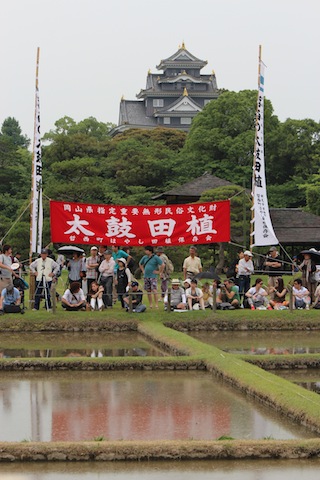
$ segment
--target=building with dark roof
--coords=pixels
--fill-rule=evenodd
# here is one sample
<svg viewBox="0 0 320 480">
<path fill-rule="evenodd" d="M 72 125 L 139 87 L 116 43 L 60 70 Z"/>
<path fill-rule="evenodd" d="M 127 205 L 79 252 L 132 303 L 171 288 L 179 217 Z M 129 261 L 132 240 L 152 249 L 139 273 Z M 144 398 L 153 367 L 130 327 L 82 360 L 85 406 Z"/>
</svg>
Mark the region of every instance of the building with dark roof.
<svg viewBox="0 0 320 480">
<path fill-rule="evenodd" d="M 299 247 L 315 247 L 320 250 L 320 217 L 311 213 L 304 211 L 300 208 L 270 208 L 270 215 L 273 227 L 280 244 L 288 247 L 292 247 L 292 253 Z M 202 175 L 189 182 L 162 193 L 153 197 L 154 200 L 165 200 L 166 204 L 177 204 L 198 202 L 204 191 L 215 189 L 221 187 L 235 185 L 228 181 L 212 175 L 206 172 Z M 232 238 L 233 241 L 241 245 L 243 242 L 243 237 Z M 246 195 L 250 195 L 250 190 L 245 190 Z"/>
<path fill-rule="evenodd" d="M 201 69 L 207 65 L 207 61 L 200 60 L 188 51 L 183 43 L 175 53 L 159 63 L 156 68 L 164 73 L 154 73 L 148 72 L 145 89 L 141 89 L 137 96 L 137 100 L 129 100 L 121 99 L 118 126 L 109 132 L 113 136 L 131 128 L 141 128 L 146 129 L 160 126 L 188 131 L 195 115 L 202 110 L 209 101 L 218 98 L 219 93 L 214 71 L 210 74 L 201 74 Z"/>
</svg>

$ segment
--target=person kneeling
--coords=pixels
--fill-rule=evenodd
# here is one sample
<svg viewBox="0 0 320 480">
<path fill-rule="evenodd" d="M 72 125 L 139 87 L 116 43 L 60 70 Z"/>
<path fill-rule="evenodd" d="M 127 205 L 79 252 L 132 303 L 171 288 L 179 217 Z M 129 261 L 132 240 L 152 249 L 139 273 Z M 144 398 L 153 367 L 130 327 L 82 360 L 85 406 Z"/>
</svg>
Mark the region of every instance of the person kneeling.
<svg viewBox="0 0 320 480">
<path fill-rule="evenodd" d="M 72 282 L 69 289 L 66 290 L 61 300 L 62 307 L 67 310 L 70 311 L 86 310 L 86 301 L 84 293 L 80 286 L 80 282 Z"/>
<path fill-rule="evenodd" d="M 13 286 L 13 284 L 9 284 L 7 287 L 2 290 L 0 300 L 0 314 L 7 313 L 24 313 L 20 306 L 21 300 L 20 293 L 18 289 Z"/>
<path fill-rule="evenodd" d="M 171 308 L 171 310 L 186 310 L 187 305 L 186 296 L 184 289 L 180 286 L 180 282 L 179 279 L 173 279 L 171 283 L 172 288 L 171 291 L 170 302 L 170 306 L 169 308 L 168 301 L 168 290 L 165 295 L 164 300 L 165 309 Z"/>
</svg>

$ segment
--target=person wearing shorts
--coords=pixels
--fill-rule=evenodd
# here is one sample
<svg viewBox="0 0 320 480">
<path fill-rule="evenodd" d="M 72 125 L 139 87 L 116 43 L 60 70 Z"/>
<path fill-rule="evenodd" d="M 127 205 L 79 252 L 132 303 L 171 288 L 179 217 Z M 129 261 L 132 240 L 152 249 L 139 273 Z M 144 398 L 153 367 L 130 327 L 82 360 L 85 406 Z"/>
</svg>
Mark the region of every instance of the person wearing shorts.
<svg viewBox="0 0 320 480">
<path fill-rule="evenodd" d="M 154 301 L 155 308 L 158 308 L 158 304 L 157 283 L 158 277 L 163 271 L 164 267 L 164 263 L 159 256 L 154 254 L 154 250 L 152 246 L 146 246 L 145 249 L 145 255 L 140 259 L 139 266 L 144 276 L 144 288 L 147 293 L 150 308 L 154 307 L 153 306 L 153 299 Z"/>
</svg>

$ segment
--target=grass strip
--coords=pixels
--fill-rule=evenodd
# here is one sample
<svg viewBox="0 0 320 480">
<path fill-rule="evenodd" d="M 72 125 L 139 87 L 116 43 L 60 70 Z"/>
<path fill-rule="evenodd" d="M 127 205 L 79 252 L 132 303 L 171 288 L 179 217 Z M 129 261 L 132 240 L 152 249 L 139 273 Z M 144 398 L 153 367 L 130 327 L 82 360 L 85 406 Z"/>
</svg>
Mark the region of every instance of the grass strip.
<svg viewBox="0 0 320 480">
<path fill-rule="evenodd" d="M 292 440 L 288 441 L 262 440 L 226 440 L 204 441 L 191 440 L 187 441 L 102 441 L 80 442 L 22 442 L 18 443 L 0 442 L 0 462 L 38 462 L 44 461 L 48 462 L 85 461 L 119 461 L 132 460 L 139 461 L 162 460 L 223 459 L 248 459 L 271 458 L 285 459 L 318 457 L 320 453 L 320 440 L 316 439 L 309 440 Z"/>
</svg>

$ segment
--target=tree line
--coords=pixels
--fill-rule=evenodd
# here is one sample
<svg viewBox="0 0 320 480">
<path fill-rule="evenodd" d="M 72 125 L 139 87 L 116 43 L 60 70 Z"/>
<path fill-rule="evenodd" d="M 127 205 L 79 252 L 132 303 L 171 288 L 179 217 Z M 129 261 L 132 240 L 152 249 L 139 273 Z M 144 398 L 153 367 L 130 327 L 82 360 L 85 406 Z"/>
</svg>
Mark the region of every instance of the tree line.
<svg viewBox="0 0 320 480">
<path fill-rule="evenodd" d="M 155 195 L 180 185 L 207 172 L 231 182 L 236 186 L 203 193 L 202 200 L 229 198 L 244 188 L 251 189 L 251 181 L 255 131 L 256 91 L 246 90 L 238 92 L 224 91 L 218 99 L 210 102 L 194 119 L 189 133 L 160 127 L 153 130 L 130 129 L 112 139 L 109 134 L 112 124 L 100 122 L 92 117 L 76 122 L 67 116 L 56 121 L 54 129 L 44 135 L 42 150 L 43 172 L 43 190 L 45 197 L 63 201 L 114 204 L 153 204 Z M 320 124 L 312 119 L 280 121 L 274 113 L 271 100 L 265 99 L 265 151 L 269 206 L 277 208 L 284 207 L 301 207 L 315 214 L 320 214 Z M 31 175 L 31 162 L 30 141 L 22 132 L 17 120 L 10 117 L 3 121 L 0 134 L 0 239 L 6 235 L 14 221 L 21 215 L 22 217 L 5 239 L 26 256 L 29 249 L 29 211 L 24 212 L 30 199 Z M 249 206 L 247 197 L 242 200 L 235 197 L 232 230 L 236 233 L 244 228 L 240 218 L 244 203 Z M 49 220 L 49 204 L 44 200 L 44 244 L 50 243 Z"/>
</svg>

